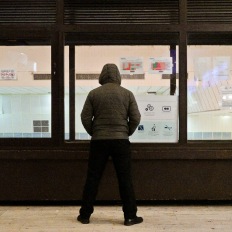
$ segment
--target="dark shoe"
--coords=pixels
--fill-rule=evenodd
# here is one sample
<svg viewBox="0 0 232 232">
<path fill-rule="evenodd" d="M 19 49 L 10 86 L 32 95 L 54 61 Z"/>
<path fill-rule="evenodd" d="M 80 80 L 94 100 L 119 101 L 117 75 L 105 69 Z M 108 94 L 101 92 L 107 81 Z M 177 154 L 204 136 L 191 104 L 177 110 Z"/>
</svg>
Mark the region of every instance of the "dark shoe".
<svg viewBox="0 0 232 232">
<path fill-rule="evenodd" d="M 89 224 L 89 218 L 82 218 L 80 214 L 77 218 L 77 220 L 83 224 Z"/>
<path fill-rule="evenodd" d="M 142 223 L 143 222 L 143 218 L 142 217 L 138 217 L 136 216 L 135 218 L 131 219 L 125 219 L 124 224 L 126 226 L 130 226 L 136 224 Z"/>
</svg>

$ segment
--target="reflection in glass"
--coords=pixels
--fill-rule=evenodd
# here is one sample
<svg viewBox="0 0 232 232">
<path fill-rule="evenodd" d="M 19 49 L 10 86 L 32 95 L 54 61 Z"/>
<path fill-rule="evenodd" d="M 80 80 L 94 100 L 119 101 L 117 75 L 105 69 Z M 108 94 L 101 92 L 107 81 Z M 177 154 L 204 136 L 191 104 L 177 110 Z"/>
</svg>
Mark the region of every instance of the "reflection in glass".
<svg viewBox="0 0 232 232">
<path fill-rule="evenodd" d="M 232 46 L 189 46 L 188 49 L 188 140 L 232 140 L 232 122 L 231 118 L 232 108 L 232 93 L 231 70 L 231 62 Z"/>
</svg>

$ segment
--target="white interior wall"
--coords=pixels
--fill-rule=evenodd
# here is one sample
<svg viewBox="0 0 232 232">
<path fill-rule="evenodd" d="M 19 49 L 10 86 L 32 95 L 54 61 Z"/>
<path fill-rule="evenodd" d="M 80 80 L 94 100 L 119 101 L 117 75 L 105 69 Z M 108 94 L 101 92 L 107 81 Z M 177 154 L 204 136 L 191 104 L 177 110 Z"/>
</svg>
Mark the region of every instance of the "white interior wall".
<svg viewBox="0 0 232 232">
<path fill-rule="evenodd" d="M 196 115 L 188 117 L 188 132 L 232 132 L 232 123 L 231 116 L 230 116 L 224 115 L 226 116 L 220 115 L 215 116 L 211 114 L 203 115 L 205 114 L 201 115 Z"/>
<path fill-rule="evenodd" d="M 1 95 L 2 103 L 2 114 L 0 114 L 0 134 L 5 134 L 5 136 L 14 137 L 12 134 L 21 134 L 20 136 L 24 137 L 24 133 L 27 138 L 27 136 L 31 137 L 33 133 L 33 120 L 48 120 L 50 126 L 51 124 L 51 95 L 30 95 L 25 94 L 21 95 Z M 51 127 L 48 133 L 51 133 Z M 42 136 L 42 134 L 38 137 Z M 50 136 L 51 135 L 45 135 Z"/>
</svg>

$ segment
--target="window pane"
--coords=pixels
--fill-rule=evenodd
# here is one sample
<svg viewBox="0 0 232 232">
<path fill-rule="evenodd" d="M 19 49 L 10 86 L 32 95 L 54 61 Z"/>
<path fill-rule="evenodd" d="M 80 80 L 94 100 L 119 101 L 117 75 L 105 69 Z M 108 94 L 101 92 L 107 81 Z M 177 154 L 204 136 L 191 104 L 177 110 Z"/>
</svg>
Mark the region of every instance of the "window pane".
<svg viewBox="0 0 232 232">
<path fill-rule="evenodd" d="M 30 138 L 51 137 L 51 46 L 0 46 L 0 137 L 7 138 Z M 43 126 L 47 128 L 43 130 Z"/>
<path fill-rule="evenodd" d="M 90 138 L 82 125 L 80 118 L 81 111 L 86 98 L 89 91 L 99 86 L 98 78 L 103 66 L 107 63 L 115 63 L 119 68 L 122 78 L 122 82 L 121 86 L 126 88 L 133 92 L 137 100 L 142 117 L 141 122 L 135 133 L 130 139 L 133 142 L 178 142 L 178 116 L 177 107 L 178 85 L 178 75 L 176 75 L 178 67 L 178 47 L 162 46 L 75 46 L 76 88 L 75 102 L 76 124 L 76 140 L 85 140 Z"/>
<path fill-rule="evenodd" d="M 232 124 L 231 116 L 232 108 L 232 94 L 231 71 L 231 62 L 232 46 L 189 46 L 188 49 L 188 140 L 231 140 Z"/>
</svg>

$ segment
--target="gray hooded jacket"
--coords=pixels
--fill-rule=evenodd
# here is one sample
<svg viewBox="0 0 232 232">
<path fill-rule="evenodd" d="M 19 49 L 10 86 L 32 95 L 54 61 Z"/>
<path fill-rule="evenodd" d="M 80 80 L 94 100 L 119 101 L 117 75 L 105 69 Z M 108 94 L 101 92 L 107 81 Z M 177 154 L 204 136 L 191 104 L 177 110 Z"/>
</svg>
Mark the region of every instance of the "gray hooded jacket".
<svg viewBox="0 0 232 232">
<path fill-rule="evenodd" d="M 92 140 L 107 139 L 128 139 L 129 136 L 133 134 L 137 127 L 140 121 L 141 116 L 134 96 L 132 92 L 120 86 L 121 82 L 121 77 L 118 69 L 115 64 L 106 64 L 103 68 L 101 73 L 99 77 L 99 82 L 102 86 L 90 91 L 86 99 L 81 115 L 82 124 L 90 136 L 92 136 Z"/>
</svg>

